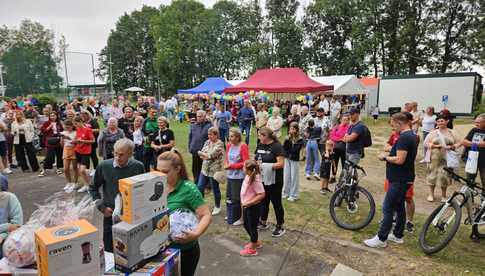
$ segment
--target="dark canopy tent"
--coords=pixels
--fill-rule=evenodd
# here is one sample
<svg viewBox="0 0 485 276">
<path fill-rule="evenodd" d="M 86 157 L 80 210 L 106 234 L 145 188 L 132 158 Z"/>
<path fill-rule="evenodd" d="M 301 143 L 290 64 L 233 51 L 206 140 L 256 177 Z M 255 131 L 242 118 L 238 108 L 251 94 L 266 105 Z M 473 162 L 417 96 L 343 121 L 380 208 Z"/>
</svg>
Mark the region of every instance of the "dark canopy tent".
<svg viewBox="0 0 485 276">
<path fill-rule="evenodd" d="M 216 77 L 210 77 L 196 87 L 189 89 L 178 89 L 177 92 L 179 94 L 207 94 L 212 91 L 219 93 L 219 94 L 223 92 L 225 88 L 233 86 L 231 84 L 227 82 L 224 78 Z"/>
<path fill-rule="evenodd" d="M 235 86 L 224 89 L 224 93 L 235 93 L 253 90 L 256 91 L 264 91 L 270 93 L 306 93 L 332 91 L 334 86 L 330 85 L 325 85 L 312 80 L 306 75 L 302 69 L 298 68 L 275 68 L 273 69 L 262 69 L 258 70 L 245 81 Z"/>
</svg>

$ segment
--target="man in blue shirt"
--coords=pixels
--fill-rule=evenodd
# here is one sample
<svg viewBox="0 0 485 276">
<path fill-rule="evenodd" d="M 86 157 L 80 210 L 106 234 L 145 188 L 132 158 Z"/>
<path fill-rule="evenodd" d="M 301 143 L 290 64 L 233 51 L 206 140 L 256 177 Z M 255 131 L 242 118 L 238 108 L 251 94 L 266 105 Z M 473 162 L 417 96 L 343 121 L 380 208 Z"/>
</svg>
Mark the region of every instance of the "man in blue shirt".
<svg viewBox="0 0 485 276">
<path fill-rule="evenodd" d="M 252 121 L 256 118 L 255 117 L 253 109 L 251 108 L 249 100 L 244 100 L 244 107 L 239 111 L 238 116 L 238 122 L 242 133 L 245 133 L 246 139 L 245 137 L 245 142 L 248 146 L 249 145 L 249 141 L 251 126 Z"/>
<path fill-rule="evenodd" d="M 219 109 L 220 110 L 216 111 L 215 116 L 217 124 L 219 131 L 220 139 L 223 141 L 224 145 L 227 141 L 230 124 L 232 116 L 231 113 L 225 110 L 225 106 L 224 103 L 219 105 Z"/>
<path fill-rule="evenodd" d="M 346 135 L 344 136 L 343 141 L 346 142 L 346 159 L 350 161 L 355 164 L 359 163 L 362 157 L 364 149 L 363 138 L 364 133 L 366 129 L 364 125 L 360 120 L 360 110 L 356 108 L 351 108 L 350 113 L 351 125 Z"/>
<path fill-rule="evenodd" d="M 379 160 L 386 162 L 386 177 L 389 182 L 389 188 L 385 196 L 382 208 L 384 217 L 377 235 L 370 239 L 364 241 L 364 244 L 370 247 L 387 247 L 386 239 L 402 245 L 403 241 L 403 236 L 406 219 L 405 198 L 409 183 L 413 183 L 415 178 L 415 166 L 414 166 L 418 145 L 416 136 L 410 126 L 410 121 L 407 115 L 401 112 L 393 115 L 391 121 L 393 128 L 400 132 L 400 137 L 393 146 L 388 156 L 384 153 L 379 156 Z M 394 212 L 396 215 L 396 224 L 392 233 L 391 232 Z"/>
</svg>

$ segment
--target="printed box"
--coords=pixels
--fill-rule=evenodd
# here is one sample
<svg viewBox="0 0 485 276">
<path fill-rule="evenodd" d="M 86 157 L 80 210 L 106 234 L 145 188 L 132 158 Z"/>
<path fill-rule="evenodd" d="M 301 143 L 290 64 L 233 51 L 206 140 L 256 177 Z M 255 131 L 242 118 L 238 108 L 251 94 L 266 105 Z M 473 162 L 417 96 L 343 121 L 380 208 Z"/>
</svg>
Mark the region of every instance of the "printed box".
<svg viewBox="0 0 485 276">
<path fill-rule="evenodd" d="M 74 275 L 85 276 L 100 275 L 100 259 L 98 233 L 95 227 L 85 220 L 79 220 L 70 223 L 50 228 L 39 230 L 35 232 L 36 256 L 39 276 L 46 276 L 50 275 L 55 276 Z"/>
<path fill-rule="evenodd" d="M 138 224 L 152 218 L 156 215 L 161 213 L 166 209 L 167 203 L 167 180 L 166 175 L 158 172 L 151 172 L 119 180 L 119 189 L 122 200 L 122 209 L 121 220 L 130 224 Z"/>
<path fill-rule="evenodd" d="M 180 276 L 180 250 L 176 249 L 169 248 L 163 252 L 160 257 L 158 256 L 138 270 L 129 276 Z"/>
<path fill-rule="evenodd" d="M 133 225 L 125 222 L 121 222 L 113 226 L 113 243 L 115 262 L 115 268 L 121 271 L 131 273 L 144 265 L 152 257 L 156 255 L 167 247 L 170 242 L 168 237 L 169 233 L 169 214 L 167 209 L 165 211 L 139 224 Z"/>
</svg>

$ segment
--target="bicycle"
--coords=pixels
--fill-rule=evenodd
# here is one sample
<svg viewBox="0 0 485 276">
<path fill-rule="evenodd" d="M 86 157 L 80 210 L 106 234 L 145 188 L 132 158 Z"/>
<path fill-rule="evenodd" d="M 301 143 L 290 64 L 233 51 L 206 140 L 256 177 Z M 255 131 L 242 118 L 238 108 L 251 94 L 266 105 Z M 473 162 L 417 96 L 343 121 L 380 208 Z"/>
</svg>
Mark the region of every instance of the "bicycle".
<svg viewBox="0 0 485 276">
<path fill-rule="evenodd" d="M 347 230 L 358 230 L 367 226 L 372 220 L 375 214 L 375 203 L 371 193 L 359 185 L 360 179 L 358 172 L 360 170 L 363 176 L 367 176 L 365 170 L 361 167 L 355 164 L 350 161 L 346 160 L 341 176 L 335 188 L 335 191 L 330 200 L 330 214 L 334 222 L 340 227 Z"/>
<path fill-rule="evenodd" d="M 457 232 L 461 222 L 462 214 L 462 208 L 465 207 L 468 215 L 464 222 L 465 225 L 472 225 L 472 231 L 471 238 L 477 237 L 481 239 L 485 238 L 485 190 L 472 180 L 466 179 L 458 175 L 448 168 L 445 169 L 452 179 L 464 184 L 459 191 L 453 193 L 451 197 L 447 199 L 445 203 L 441 205 L 433 211 L 426 221 L 419 236 L 419 244 L 422 250 L 426 254 L 434 254 L 445 248 L 453 238 Z M 481 199 L 481 201 L 478 208 L 474 208 L 474 200 L 476 195 Z M 461 196 L 461 201 L 458 200 Z M 448 229 L 450 232 L 446 233 Z"/>
</svg>

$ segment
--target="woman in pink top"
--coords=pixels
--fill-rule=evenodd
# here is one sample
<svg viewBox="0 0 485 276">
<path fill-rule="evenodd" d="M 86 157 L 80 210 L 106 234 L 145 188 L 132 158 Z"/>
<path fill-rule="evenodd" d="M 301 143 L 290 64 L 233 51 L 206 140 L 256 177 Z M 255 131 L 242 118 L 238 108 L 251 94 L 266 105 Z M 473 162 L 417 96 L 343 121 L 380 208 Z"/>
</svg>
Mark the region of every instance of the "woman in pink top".
<svg viewBox="0 0 485 276">
<path fill-rule="evenodd" d="M 334 146 L 335 160 L 336 167 L 335 174 L 331 178 L 329 182 L 334 184 L 335 180 L 335 177 L 337 173 L 338 169 L 338 164 L 339 160 L 343 169 L 344 164 L 346 148 L 346 144 L 342 141 L 350 126 L 350 119 L 349 115 L 343 115 L 341 119 L 339 124 L 335 126 L 331 129 L 329 138 L 334 142 Z"/>
<path fill-rule="evenodd" d="M 246 175 L 241 188 L 241 192 L 240 196 L 243 209 L 243 213 L 244 227 L 250 237 L 250 242 L 245 245 L 244 249 L 240 251 L 240 256 L 255 256 L 259 254 L 255 251 L 263 246 L 258 239 L 258 232 L 257 228 L 260 215 L 260 202 L 265 198 L 265 192 L 260 175 L 260 169 L 256 161 L 252 160 L 247 160 L 244 165 L 244 170 Z"/>
</svg>

